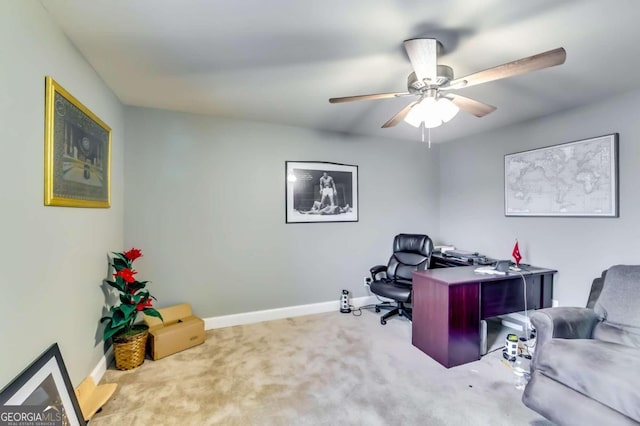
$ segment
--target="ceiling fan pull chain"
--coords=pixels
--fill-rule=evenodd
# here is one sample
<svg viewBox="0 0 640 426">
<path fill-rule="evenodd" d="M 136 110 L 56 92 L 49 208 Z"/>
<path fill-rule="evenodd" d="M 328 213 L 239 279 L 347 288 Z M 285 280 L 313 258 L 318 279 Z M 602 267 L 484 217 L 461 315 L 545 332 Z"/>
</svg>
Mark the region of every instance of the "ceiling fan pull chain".
<svg viewBox="0 0 640 426">
<path fill-rule="evenodd" d="M 425 123 L 424 120 L 421 124 L 421 131 L 422 141 L 424 144 L 425 140 Z M 430 132 L 431 128 L 429 128 L 428 131 L 428 147 L 430 150 L 431 146 L 431 141 Z"/>
</svg>

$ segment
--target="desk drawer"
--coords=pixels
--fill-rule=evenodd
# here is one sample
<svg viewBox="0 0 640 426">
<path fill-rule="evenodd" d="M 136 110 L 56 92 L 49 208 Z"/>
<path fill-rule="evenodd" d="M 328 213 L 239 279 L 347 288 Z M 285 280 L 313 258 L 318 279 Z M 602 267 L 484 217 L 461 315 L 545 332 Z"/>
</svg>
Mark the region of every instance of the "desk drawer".
<svg viewBox="0 0 640 426">
<path fill-rule="evenodd" d="M 512 279 L 489 282 L 483 282 L 481 286 L 481 315 L 483 319 L 509 313 L 522 311 L 525 309 L 524 298 L 524 288 L 522 278 L 518 275 Z M 527 300 L 527 310 L 539 309 L 543 307 L 542 288 L 542 276 L 526 276 Z"/>
</svg>

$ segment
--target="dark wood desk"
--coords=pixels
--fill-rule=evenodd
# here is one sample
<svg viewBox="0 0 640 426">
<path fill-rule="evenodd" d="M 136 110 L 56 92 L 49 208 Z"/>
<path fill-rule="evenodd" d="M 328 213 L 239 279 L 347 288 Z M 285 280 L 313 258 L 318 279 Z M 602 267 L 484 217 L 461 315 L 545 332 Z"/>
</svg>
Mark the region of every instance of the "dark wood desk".
<svg viewBox="0 0 640 426">
<path fill-rule="evenodd" d="M 417 347 L 447 368 L 477 360 L 481 358 L 480 337 L 481 320 L 496 316 L 524 310 L 524 286 L 520 274 L 511 272 L 506 275 L 496 275 L 482 274 L 474 272 L 478 265 L 436 269 L 414 272 L 413 279 L 413 299 L 412 344 Z M 538 309 L 552 306 L 553 278 L 555 270 L 528 266 L 528 271 L 521 271 L 526 280 L 527 300 L 527 309 Z"/>
</svg>

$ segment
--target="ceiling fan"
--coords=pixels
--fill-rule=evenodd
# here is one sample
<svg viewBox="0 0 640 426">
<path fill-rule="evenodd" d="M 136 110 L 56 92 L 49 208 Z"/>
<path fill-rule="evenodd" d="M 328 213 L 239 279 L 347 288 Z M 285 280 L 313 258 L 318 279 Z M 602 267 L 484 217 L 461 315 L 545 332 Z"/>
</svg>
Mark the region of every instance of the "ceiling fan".
<svg viewBox="0 0 640 426">
<path fill-rule="evenodd" d="M 436 127 L 453 118 L 460 109 L 480 118 L 494 111 L 497 107 L 451 92 L 461 89 L 562 64 L 566 61 L 566 51 L 562 47 L 507 63 L 459 78 L 455 78 L 451 67 L 437 64 L 438 53 L 442 50 L 442 44 L 434 38 L 418 38 L 404 41 L 404 46 L 414 71 L 408 75 L 407 92 L 384 93 L 330 98 L 329 103 L 339 103 L 363 100 L 371 100 L 410 96 L 418 97 L 383 124 L 382 128 L 393 127 L 403 120 L 416 127 L 421 125 L 428 128 Z"/>
</svg>

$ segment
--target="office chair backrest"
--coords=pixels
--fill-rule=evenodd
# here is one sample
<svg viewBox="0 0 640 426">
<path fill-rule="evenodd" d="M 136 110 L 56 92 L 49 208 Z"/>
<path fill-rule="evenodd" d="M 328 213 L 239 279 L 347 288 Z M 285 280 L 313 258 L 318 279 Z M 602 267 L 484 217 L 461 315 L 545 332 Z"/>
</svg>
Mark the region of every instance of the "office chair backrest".
<svg viewBox="0 0 640 426">
<path fill-rule="evenodd" d="M 433 250 L 433 244 L 431 240 L 427 235 L 415 234 L 400 234 L 395 237 L 393 245 L 393 254 L 389 261 L 387 268 L 387 277 L 395 281 L 406 282 L 411 283 L 413 272 L 417 270 L 423 270 L 428 267 L 431 254 Z"/>
</svg>

